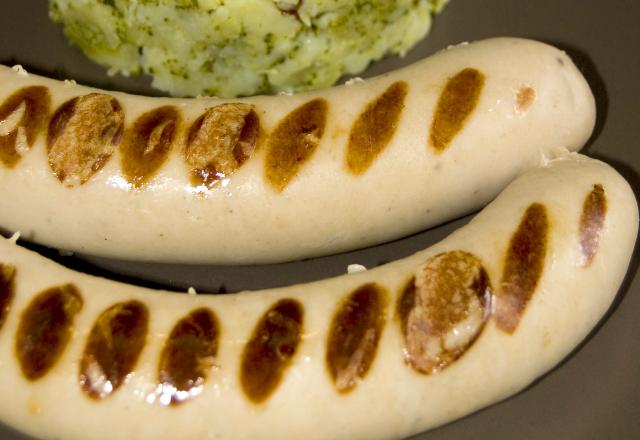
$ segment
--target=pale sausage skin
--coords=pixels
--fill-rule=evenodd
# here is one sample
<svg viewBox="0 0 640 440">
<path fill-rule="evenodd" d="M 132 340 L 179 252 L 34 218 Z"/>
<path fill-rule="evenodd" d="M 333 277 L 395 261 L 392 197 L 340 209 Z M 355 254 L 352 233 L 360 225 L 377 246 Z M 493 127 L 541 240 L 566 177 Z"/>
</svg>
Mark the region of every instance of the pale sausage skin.
<svg viewBox="0 0 640 440">
<path fill-rule="evenodd" d="M 0 164 L 0 226 L 7 232 L 20 231 L 23 238 L 62 249 L 122 259 L 226 264 L 279 262 L 335 253 L 375 244 L 411 234 L 483 206 L 520 172 L 543 162 L 562 148 L 578 150 L 592 133 L 595 119 L 594 99 L 587 83 L 565 52 L 536 41 L 502 38 L 453 47 L 413 65 L 378 77 L 322 91 L 291 96 L 257 97 L 237 100 L 148 98 L 98 90 L 0 68 L 0 105 L 8 101 L 0 115 L 0 139 L 6 160 Z M 16 108 L 19 90 L 29 90 L 32 104 Z M 23 109 L 38 113 L 26 118 Z"/>
<path fill-rule="evenodd" d="M 523 174 L 472 221 L 441 242 L 410 257 L 364 272 L 285 288 L 220 296 L 190 295 L 153 291 L 73 272 L 24 249 L 10 240 L 0 239 L 0 296 L 13 298 L 4 301 L 5 321 L 0 331 L 0 387 L 8 397 L 0 400 L 0 420 L 37 438 L 77 440 L 126 439 L 294 439 L 398 439 L 437 426 L 512 395 L 558 363 L 589 333 L 611 304 L 626 273 L 638 229 L 637 203 L 628 183 L 607 164 L 576 154 L 570 154 Z M 41 377 L 25 375 L 15 353 L 30 332 L 22 325 L 26 310 L 46 291 L 63 287 L 77 296 L 83 307 L 74 309 L 69 340 L 56 346 L 56 359 Z M 529 257 L 535 269 L 516 277 L 512 270 Z M 98 344 L 107 348 L 96 358 Z M 589 246 L 584 247 L 586 223 Z"/>
</svg>

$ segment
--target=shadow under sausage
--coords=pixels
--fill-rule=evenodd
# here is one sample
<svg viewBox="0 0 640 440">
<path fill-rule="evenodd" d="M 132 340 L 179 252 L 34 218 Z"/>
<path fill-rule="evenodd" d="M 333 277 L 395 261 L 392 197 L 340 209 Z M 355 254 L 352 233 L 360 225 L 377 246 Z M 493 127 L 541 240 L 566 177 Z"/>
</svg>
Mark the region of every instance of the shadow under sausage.
<svg viewBox="0 0 640 440">
<path fill-rule="evenodd" d="M 114 281 L 157 290 L 166 290 L 171 288 L 165 284 L 158 283 L 148 280 L 136 278 L 122 273 L 113 272 L 109 272 L 82 259 L 76 257 L 72 254 L 66 254 L 59 250 L 39 245 L 23 239 L 19 239 L 17 243 L 18 245 L 60 265 L 69 269 L 92 276 L 108 279 Z M 6 238 L 12 237 L 11 233 L 0 227 L 0 235 Z"/>
</svg>

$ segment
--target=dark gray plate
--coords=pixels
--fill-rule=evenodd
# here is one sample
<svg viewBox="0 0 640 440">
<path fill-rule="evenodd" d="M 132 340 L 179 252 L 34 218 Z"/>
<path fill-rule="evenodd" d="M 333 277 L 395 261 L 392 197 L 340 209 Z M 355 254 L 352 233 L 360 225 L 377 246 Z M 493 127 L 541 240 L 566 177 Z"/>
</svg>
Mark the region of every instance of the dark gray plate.
<svg viewBox="0 0 640 440">
<path fill-rule="evenodd" d="M 596 94 L 599 117 L 596 131 L 585 152 L 613 164 L 633 184 L 636 194 L 640 193 L 640 74 L 640 2 L 629 0 L 606 2 L 591 0 L 454 0 L 436 21 L 431 35 L 404 59 L 387 59 L 374 65 L 367 74 L 372 75 L 410 63 L 451 44 L 495 36 L 519 36 L 537 39 L 557 45 L 571 54 L 586 75 Z M 518 439 L 640 439 L 640 281 L 637 276 L 639 259 L 636 251 L 628 276 L 612 309 L 598 329 L 558 368 L 515 397 L 446 426 L 421 435 L 414 439 L 444 440 L 467 438 Z M 440 239 L 468 220 L 462 220 L 392 243 L 352 253 L 287 264 L 258 267 L 219 267 L 140 264 L 92 258 L 63 260 L 67 264 L 94 273 L 111 272 L 110 276 L 139 284 L 156 285 L 183 289 L 193 285 L 200 291 L 233 291 L 285 285 L 344 273 L 347 263 L 359 262 L 370 267 L 408 255 Z M 0 64 L 20 63 L 33 72 L 59 78 L 74 78 L 80 83 L 144 94 L 159 94 L 149 88 L 146 79 L 108 78 L 102 68 L 91 63 L 78 51 L 68 46 L 59 29 L 48 21 L 45 0 L 5 1 L 0 16 Z M 27 440 L 23 436 L 0 426 L 0 439 Z M 50 257 L 56 253 L 37 248 Z M 2 390 L 5 398 L 11 390 Z"/>
</svg>

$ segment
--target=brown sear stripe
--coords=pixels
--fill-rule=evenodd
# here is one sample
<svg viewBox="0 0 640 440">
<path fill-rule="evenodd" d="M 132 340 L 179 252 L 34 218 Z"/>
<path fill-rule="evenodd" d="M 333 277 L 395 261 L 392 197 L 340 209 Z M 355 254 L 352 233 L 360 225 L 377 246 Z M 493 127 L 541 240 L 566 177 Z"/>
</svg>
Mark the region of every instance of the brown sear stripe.
<svg viewBox="0 0 640 440">
<path fill-rule="evenodd" d="M 528 110 L 536 99 L 536 91 L 532 87 L 526 86 L 522 86 L 518 91 L 516 95 L 516 110 L 520 112 L 524 112 Z"/>
<path fill-rule="evenodd" d="M 186 147 L 184 153 L 185 161 L 190 169 L 191 183 L 195 186 L 204 186 L 212 190 L 221 180 L 231 177 L 257 150 L 261 130 L 259 118 L 252 105 L 237 103 L 229 103 L 216 106 L 209 109 L 199 118 L 194 122 L 189 131 Z"/>
<path fill-rule="evenodd" d="M 351 131 L 346 156 L 347 167 L 351 173 L 358 175 L 365 173 L 379 155 L 388 145 L 395 134 L 404 105 L 405 99 L 408 92 L 408 83 L 401 81 L 393 84 L 378 98 L 369 104 L 362 114 L 357 119 Z"/>
<path fill-rule="evenodd" d="M 592 262 L 599 248 L 600 234 L 603 228 L 607 211 L 607 198 L 602 184 L 595 184 L 592 190 L 585 200 L 583 206 L 583 211 L 581 216 L 579 233 L 582 255 L 581 266 L 588 267 Z"/>
<path fill-rule="evenodd" d="M 102 313 L 94 324 L 88 337 L 80 363 L 79 382 L 84 392 L 93 399 L 103 399 L 111 395 L 123 384 L 127 377 L 133 370 L 144 347 L 148 328 L 149 314 L 146 306 L 137 300 L 113 305 Z"/>
<path fill-rule="evenodd" d="M 32 145 L 37 137 L 46 128 L 46 121 L 50 111 L 51 98 L 48 88 L 41 86 L 30 86 L 19 90 L 7 98 L 0 107 L 0 160 L 7 168 L 13 168 Z"/>
<path fill-rule="evenodd" d="M 281 381 L 284 373 L 289 366 L 296 352 L 301 339 L 304 312 L 301 304 L 294 299 L 283 299 L 270 308 L 262 318 L 254 330 L 252 337 L 245 347 L 242 358 L 240 379 L 243 390 L 246 395 L 252 402 L 259 404 L 267 400 L 273 393 Z"/>
<path fill-rule="evenodd" d="M 161 355 L 159 364 L 160 402 L 166 405 L 176 405 L 199 394 L 207 379 L 209 372 L 214 366 L 219 344 L 219 326 L 217 318 L 213 312 L 206 308 L 202 308 L 193 311 L 187 316 L 180 320 L 174 327 L 166 342 Z"/>
<path fill-rule="evenodd" d="M 48 137 L 48 158 L 50 167 L 61 183 L 68 187 L 78 186 L 85 183 L 106 164 L 121 141 L 124 124 L 124 112 L 118 101 L 109 95 L 94 93 L 79 97 L 66 102 L 56 111 L 49 124 Z"/>
<path fill-rule="evenodd" d="M 490 314 L 492 289 L 489 277 L 481 261 L 475 255 L 462 251 L 452 251 L 431 257 L 420 267 L 404 289 L 398 301 L 397 310 L 405 343 L 405 362 L 420 374 L 431 374 L 443 370 L 465 354 L 481 333 Z"/>
<path fill-rule="evenodd" d="M 346 393 L 354 389 L 357 385 L 367 374 L 375 358 L 379 342 L 385 323 L 386 300 L 386 289 L 372 283 L 360 287 L 349 296 L 340 306 L 332 321 L 327 344 L 326 362 L 332 379 L 339 392 Z"/>
<path fill-rule="evenodd" d="M 78 289 L 72 284 L 64 285 L 50 288 L 37 295 L 22 314 L 16 337 L 15 351 L 24 376 L 31 381 L 35 381 L 45 376 L 53 367 L 64 351 L 71 337 L 75 315 L 83 308 L 83 300 Z"/>
<path fill-rule="evenodd" d="M 15 284 L 16 268 L 11 265 L 0 263 L 0 330 L 1 330 L 8 314 L 15 294 Z"/>
<path fill-rule="evenodd" d="M 180 122 L 180 115 L 177 108 L 172 106 L 164 106 L 148 112 L 139 117 L 130 128 L 126 130 L 123 142 L 120 148 L 121 154 L 121 164 L 125 178 L 136 188 L 140 188 L 152 178 L 160 167 L 164 164 L 174 143 L 176 132 Z"/>
<path fill-rule="evenodd" d="M 485 82 L 485 76 L 479 71 L 472 68 L 466 68 L 449 79 L 439 99 L 431 127 L 430 136 L 430 145 L 439 153 L 445 151 L 455 137 L 463 128 L 469 117 L 475 109 L 479 101 Z"/>
<path fill-rule="evenodd" d="M 535 292 L 543 271 L 546 254 L 549 229 L 549 221 L 546 209 L 541 203 L 534 203 L 528 207 L 516 232 L 512 236 L 506 257 L 500 287 L 494 298 L 494 314 L 497 327 L 508 333 L 513 333 L 517 327 L 529 301 Z"/>
<path fill-rule="evenodd" d="M 265 165 L 265 175 L 268 182 L 276 191 L 282 192 L 316 151 L 324 134 L 328 115 L 328 103 L 323 99 L 315 99 L 305 104 L 293 111 L 278 125 L 270 136 L 268 141 Z"/>
</svg>

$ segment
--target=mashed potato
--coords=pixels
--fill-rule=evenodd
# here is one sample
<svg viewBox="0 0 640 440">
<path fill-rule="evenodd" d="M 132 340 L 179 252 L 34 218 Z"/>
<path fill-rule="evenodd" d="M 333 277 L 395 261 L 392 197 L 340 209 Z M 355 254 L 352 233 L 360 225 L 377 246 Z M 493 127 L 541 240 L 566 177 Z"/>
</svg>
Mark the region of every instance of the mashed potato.
<svg viewBox="0 0 640 440">
<path fill-rule="evenodd" d="M 428 32 L 432 14 L 439 11 L 448 0 L 49 0 L 52 19 L 63 24 L 65 35 L 92 59 L 109 67 L 111 73 L 136 74 L 143 72 L 152 76 L 155 87 L 178 96 L 212 95 L 230 97 L 269 93 L 300 91 L 330 86 L 344 74 L 356 74 L 365 69 L 370 62 L 390 53 L 402 55 Z"/>
</svg>

